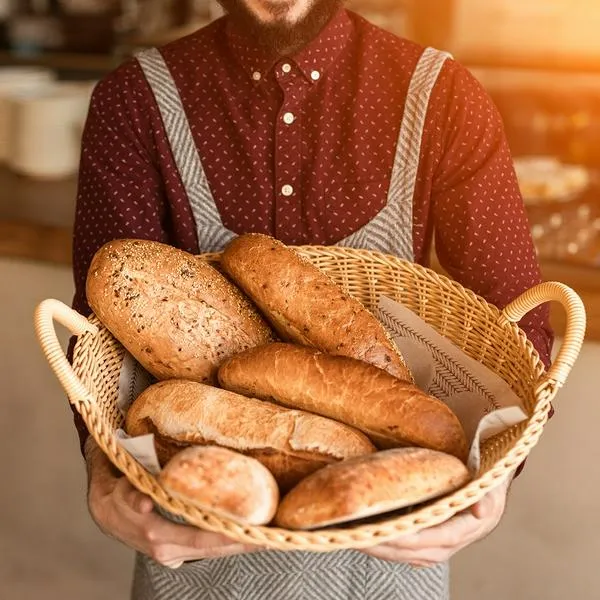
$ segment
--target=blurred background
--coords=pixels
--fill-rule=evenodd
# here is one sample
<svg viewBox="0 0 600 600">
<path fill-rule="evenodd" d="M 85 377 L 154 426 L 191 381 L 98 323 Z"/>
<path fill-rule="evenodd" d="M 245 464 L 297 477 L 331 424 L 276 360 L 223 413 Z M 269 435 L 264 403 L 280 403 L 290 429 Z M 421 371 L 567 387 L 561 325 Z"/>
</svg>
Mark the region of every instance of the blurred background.
<svg viewBox="0 0 600 600">
<path fill-rule="evenodd" d="M 138 49 L 170 41 L 195 30 L 221 14 L 214 0 L 0 0 L 0 357 L 0 376 L 5 383 L 0 404 L 0 456 L 4 457 L 0 503 L 0 599 L 127 598 L 131 567 L 131 553 L 94 530 L 85 508 L 85 476 L 67 402 L 43 358 L 33 334 L 32 313 L 37 302 L 50 296 L 71 303 L 70 248 L 80 137 L 93 84 Z M 600 102 L 600 2 L 588 0 L 349 0 L 348 6 L 380 26 L 421 43 L 448 50 L 480 79 L 497 103 L 504 119 L 545 280 L 559 280 L 573 287 L 584 299 L 590 323 L 582 355 L 556 404 L 557 413 L 514 489 L 505 522 L 489 539 L 463 552 L 453 562 L 453 590 L 455 599 L 521 600 L 600 599 L 600 571 L 594 563 L 600 554 L 598 507 L 600 503 L 599 452 L 594 425 L 600 421 L 596 374 L 600 360 Z M 565 328 L 560 307 L 551 314 L 558 334 Z"/>
</svg>

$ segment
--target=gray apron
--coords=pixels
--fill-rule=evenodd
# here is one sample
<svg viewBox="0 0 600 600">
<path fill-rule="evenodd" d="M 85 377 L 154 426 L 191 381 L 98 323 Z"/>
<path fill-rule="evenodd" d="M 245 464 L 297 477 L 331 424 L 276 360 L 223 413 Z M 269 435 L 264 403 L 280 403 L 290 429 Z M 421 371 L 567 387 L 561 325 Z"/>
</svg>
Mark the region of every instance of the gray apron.
<svg viewBox="0 0 600 600">
<path fill-rule="evenodd" d="M 339 551 L 328 553 L 264 551 L 250 554 L 187 563 L 175 570 L 164 567 L 144 555 L 137 555 L 132 598 L 137 600 L 446 600 L 449 596 L 449 574 L 447 563 L 428 569 L 414 569 L 408 565 L 391 563 L 373 558 L 356 551 Z M 424 51 L 412 77 L 400 131 L 386 205 L 373 220 L 339 243 L 345 246 L 377 250 L 413 261 L 413 199 L 419 163 L 422 135 L 431 94 L 448 54 L 429 48 Z M 178 92 L 167 66 L 158 50 L 152 49 L 140 53 L 137 57 L 157 102 L 171 149 L 190 203 L 196 225 L 200 253 L 220 251 L 236 235 L 224 227 L 207 181 Z"/>
</svg>

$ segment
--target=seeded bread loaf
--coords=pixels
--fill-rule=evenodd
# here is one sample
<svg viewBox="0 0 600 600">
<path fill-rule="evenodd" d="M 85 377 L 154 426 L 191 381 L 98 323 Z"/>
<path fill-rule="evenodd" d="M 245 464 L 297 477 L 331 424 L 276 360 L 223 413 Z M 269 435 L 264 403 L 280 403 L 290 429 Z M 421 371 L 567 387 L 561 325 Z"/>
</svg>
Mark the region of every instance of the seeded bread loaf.
<svg viewBox="0 0 600 600">
<path fill-rule="evenodd" d="M 271 341 L 273 337 L 270 328 L 245 296 L 219 272 L 198 257 L 170 246 L 152 241 L 126 239 L 109 242 L 96 253 L 89 269 L 86 285 L 87 298 L 90 306 L 99 319 L 147 371 L 159 379 L 184 378 L 201 382 L 214 382 L 217 367 L 223 359 L 244 349 Z"/>
</svg>

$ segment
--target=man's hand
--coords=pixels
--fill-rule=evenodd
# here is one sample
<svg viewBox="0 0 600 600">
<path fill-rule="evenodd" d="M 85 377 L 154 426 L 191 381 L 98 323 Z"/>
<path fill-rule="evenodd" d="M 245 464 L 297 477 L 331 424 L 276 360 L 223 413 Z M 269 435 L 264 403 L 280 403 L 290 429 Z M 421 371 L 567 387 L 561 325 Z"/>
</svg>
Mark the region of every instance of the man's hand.
<svg viewBox="0 0 600 600">
<path fill-rule="evenodd" d="M 101 450 L 90 437 L 86 445 L 86 457 L 88 465 L 89 479 L 88 505 L 92 518 L 103 532 L 160 563 L 171 568 L 177 568 L 185 561 L 219 557 L 258 550 L 258 547 L 237 543 L 219 534 L 203 531 L 193 527 L 175 524 L 153 512 L 153 503 L 151 498 L 137 491 L 125 478 L 114 473 L 112 466 Z"/>
<path fill-rule="evenodd" d="M 377 558 L 393 562 L 404 562 L 416 567 L 430 567 L 436 564 L 448 561 L 454 554 L 473 543 L 482 539 L 494 530 L 500 521 L 505 509 L 508 490 L 513 476 L 489 493 L 468 510 L 458 514 L 445 523 L 422 531 L 415 534 L 403 536 L 393 541 L 363 550 L 367 554 Z"/>
</svg>

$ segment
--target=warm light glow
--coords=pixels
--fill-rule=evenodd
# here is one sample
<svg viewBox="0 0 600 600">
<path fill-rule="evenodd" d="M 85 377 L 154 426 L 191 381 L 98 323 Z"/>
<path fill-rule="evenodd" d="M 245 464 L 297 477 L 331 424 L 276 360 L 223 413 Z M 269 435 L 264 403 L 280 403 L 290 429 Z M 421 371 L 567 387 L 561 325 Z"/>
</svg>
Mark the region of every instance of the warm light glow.
<svg viewBox="0 0 600 600">
<path fill-rule="evenodd" d="M 501 55 L 519 60 L 534 55 L 550 65 L 555 62 L 586 63 L 593 61 L 600 63 L 600 2 L 596 0 L 457 0 L 452 39 L 453 50 L 460 56 Z"/>
</svg>

